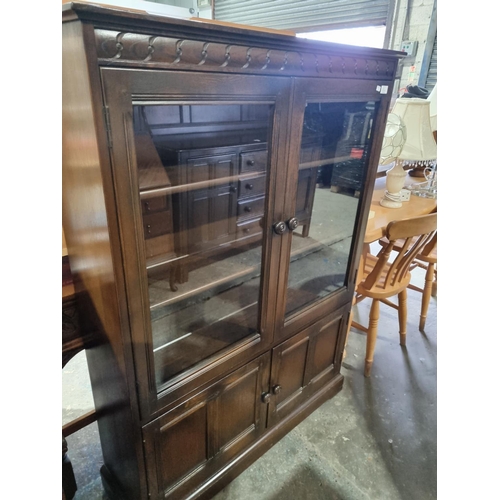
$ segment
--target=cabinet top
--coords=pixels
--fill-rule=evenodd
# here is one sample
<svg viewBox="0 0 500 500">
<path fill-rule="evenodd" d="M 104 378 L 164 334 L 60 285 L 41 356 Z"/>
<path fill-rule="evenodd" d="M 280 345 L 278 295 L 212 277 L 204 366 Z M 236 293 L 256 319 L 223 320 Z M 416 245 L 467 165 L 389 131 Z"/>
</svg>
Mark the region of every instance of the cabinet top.
<svg viewBox="0 0 500 500">
<path fill-rule="evenodd" d="M 125 31 L 146 32 L 152 34 L 185 37 L 227 43 L 251 44 L 257 47 L 263 47 L 275 49 L 311 52 L 319 54 L 339 55 L 355 57 L 375 58 L 382 60 L 403 58 L 406 53 L 392 50 L 353 46 L 329 42 L 317 41 L 296 37 L 285 31 L 261 29 L 239 24 L 213 22 L 209 20 L 185 19 L 173 18 L 144 11 L 122 7 L 80 2 L 70 2 L 62 5 L 62 18 L 63 22 L 79 19 L 93 24 L 95 28 Z"/>
</svg>

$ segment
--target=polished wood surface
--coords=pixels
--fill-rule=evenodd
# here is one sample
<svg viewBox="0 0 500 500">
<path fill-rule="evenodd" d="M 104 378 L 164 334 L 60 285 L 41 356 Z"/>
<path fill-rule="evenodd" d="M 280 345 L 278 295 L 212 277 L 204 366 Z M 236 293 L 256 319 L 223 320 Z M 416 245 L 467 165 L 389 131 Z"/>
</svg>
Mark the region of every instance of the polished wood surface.
<svg viewBox="0 0 500 500">
<path fill-rule="evenodd" d="M 63 137 L 62 144 L 62 207 L 64 231 L 78 304 L 79 323 L 84 325 L 84 331 L 93 331 L 97 340 L 93 348 L 87 350 L 87 360 L 93 388 L 100 386 L 102 390 L 93 392 L 96 411 L 103 410 L 98 422 L 104 460 L 113 463 L 123 488 L 129 491 L 132 497 L 139 498 L 146 495 L 145 475 L 139 473 L 143 463 L 136 455 L 135 446 L 141 446 L 140 429 L 132 425 L 135 394 L 134 383 L 126 366 L 133 363 L 130 342 L 123 341 L 128 331 L 128 316 L 125 305 L 126 297 L 122 275 L 114 268 L 121 260 L 118 232 L 114 208 L 113 181 L 109 164 L 109 154 L 101 91 L 93 83 L 98 77 L 98 67 L 92 51 L 87 52 L 93 33 L 93 26 L 74 21 L 62 24 L 64 42 L 62 46 L 62 95 L 63 99 L 62 122 Z M 117 427 L 121 429 L 121 436 L 113 432 Z M 128 436 L 127 443 L 122 439 L 123 434 Z"/>
<path fill-rule="evenodd" d="M 422 332 L 424 329 L 431 295 L 436 295 L 437 291 L 437 232 L 434 237 L 422 250 L 416 257 L 413 262 L 410 270 L 420 267 L 426 271 L 423 288 L 410 282 L 407 287 L 422 294 L 421 308 L 419 328 Z M 394 245 L 394 249 L 398 252 L 402 250 L 404 242 L 399 239 Z M 387 236 L 379 240 L 380 245 L 385 248 L 389 243 Z"/>
<path fill-rule="evenodd" d="M 431 213 L 437 209 L 437 199 L 423 198 L 416 196 L 411 196 L 409 201 L 403 203 L 401 208 L 394 209 L 382 207 L 379 202 L 383 198 L 385 191 L 385 186 L 386 180 L 384 176 L 376 179 L 369 211 L 374 212 L 373 217 L 369 218 L 366 229 L 364 239 L 364 243 L 373 243 L 385 236 L 386 227 L 391 222 L 395 220 L 417 217 L 423 215 Z M 407 186 L 416 181 L 408 175 L 404 184 Z"/>
<path fill-rule="evenodd" d="M 270 384 L 270 400 L 268 417 L 269 425 L 274 425 L 283 420 L 303 404 L 315 393 L 333 381 L 337 374 L 340 362 L 339 347 L 343 340 L 342 336 L 348 316 L 349 306 L 344 307 L 317 322 L 297 335 L 275 347 L 272 352 L 273 359 Z"/>
<path fill-rule="evenodd" d="M 64 232 L 64 229 L 62 229 L 62 255 L 63 257 L 68 255 L 67 245 Z"/>
<path fill-rule="evenodd" d="M 115 192 L 115 204 L 120 222 L 121 240 L 120 246 L 126 263 L 123 270 L 127 285 L 127 295 L 133 347 L 135 354 L 134 362 L 137 392 L 139 396 L 143 424 L 165 412 L 181 398 L 185 398 L 192 391 L 216 377 L 220 377 L 261 353 L 272 343 L 274 325 L 272 316 L 279 293 L 273 287 L 277 281 L 279 268 L 268 265 L 268 255 L 280 255 L 281 239 L 273 233 L 271 223 L 278 218 L 273 214 L 278 208 L 273 197 L 269 196 L 266 202 L 268 226 L 263 228 L 262 251 L 259 268 L 263 271 L 255 287 L 257 298 L 268 296 L 267 301 L 261 300 L 257 307 L 263 314 L 251 325 L 253 330 L 237 337 L 242 322 L 236 314 L 218 322 L 207 319 L 213 308 L 204 306 L 205 302 L 197 301 L 202 312 L 191 315 L 183 325 L 183 337 L 170 348 L 159 349 L 153 344 L 158 338 L 151 316 L 156 303 L 151 305 L 150 284 L 143 243 L 143 223 L 139 208 L 140 196 L 137 176 L 133 174 L 136 169 L 136 152 L 132 149 L 134 128 L 132 121 L 125 121 L 123 117 L 132 115 L 132 95 L 167 95 L 182 102 L 203 102 L 211 98 L 213 105 L 224 102 L 214 96 L 243 100 L 265 101 L 272 98 L 276 104 L 273 120 L 271 143 L 283 149 L 280 156 L 286 156 L 285 141 L 278 138 L 286 134 L 286 115 L 290 94 L 284 90 L 291 82 L 272 77 L 255 76 L 251 79 L 242 75 L 206 74 L 193 78 L 192 74 L 179 71 L 171 72 L 114 68 L 103 68 L 101 74 L 108 109 L 113 147 L 111 151 L 112 164 L 123 168 L 114 168 Z M 181 241 L 177 244 L 183 258 L 185 249 L 189 247 L 189 232 L 182 229 L 193 225 L 199 231 L 207 228 L 204 218 L 210 214 L 207 209 L 187 215 L 191 218 L 178 232 Z M 201 351 L 207 353 L 190 366 L 183 363 L 183 372 L 172 376 L 168 353 L 174 352 L 183 342 L 186 347 L 182 355 L 184 359 Z M 210 274 L 203 284 L 212 283 L 212 288 L 233 268 L 225 267 L 216 274 Z M 276 175 L 279 159 L 274 148 L 267 167 Z M 266 191 L 274 193 L 275 180 L 271 174 Z M 201 238 L 199 252 L 207 251 L 208 239 Z M 205 326 L 209 326 L 209 334 L 190 335 Z M 172 183 L 178 182 L 174 173 L 169 167 L 169 178 Z M 226 301 L 228 305 L 239 304 L 239 298 Z M 226 328 L 236 319 L 231 335 Z M 178 326 L 165 331 L 178 334 Z M 189 275 L 188 284 L 194 281 Z M 202 285 L 200 292 L 207 291 Z M 223 334 L 216 339 L 217 332 Z M 174 209 L 180 206 L 173 203 Z M 258 331 L 253 327 L 257 323 Z M 174 217 L 175 224 L 179 217 Z"/>
<path fill-rule="evenodd" d="M 195 487 L 211 476 L 225 463 L 234 457 L 263 434 L 266 429 L 266 420 L 267 406 L 262 399 L 262 394 L 267 391 L 270 365 L 270 354 L 266 353 L 192 397 L 185 403 L 178 406 L 144 428 L 144 444 L 147 452 L 149 485 L 153 498 L 186 498 Z"/>
<path fill-rule="evenodd" d="M 421 311 L 420 315 L 419 328 L 422 332 L 425 328 L 426 318 L 431 296 L 437 296 L 437 232 L 435 238 L 428 247 L 423 249 L 423 251 L 415 258 L 415 266 L 416 266 L 426 270 L 424 286 L 423 287 L 419 287 L 411 283 L 407 287 L 411 289 L 422 293 Z"/>
<path fill-rule="evenodd" d="M 341 357 L 372 191 L 399 53 L 303 40 L 277 33 L 175 19 L 89 4 L 74 3 L 63 8 L 64 219 L 63 224 L 82 317 L 96 327 L 96 342 L 87 353 L 105 466 L 100 471 L 109 497 L 134 500 L 150 499 L 210 498 L 320 404 L 342 388 Z M 309 206 L 305 191 L 318 197 L 311 174 L 306 189 L 299 189 L 304 169 L 320 167 L 313 154 L 300 169 L 303 133 L 312 123 L 304 118 L 318 104 L 336 106 L 338 143 L 357 104 L 369 111 L 372 128 L 360 167 L 366 180 L 344 236 L 338 225 L 351 198 L 327 191 L 326 195 L 339 199 L 335 217 L 326 209 L 333 237 L 341 241 L 345 265 L 338 285 L 335 263 L 312 283 L 306 266 L 295 282 L 306 299 L 288 315 L 287 311 L 288 269 L 300 258 L 317 264 L 317 246 L 299 254 L 291 241 L 314 242 L 312 226 L 293 236 L 294 216 L 307 227 Z M 208 107 L 230 110 L 234 104 L 253 111 L 260 105 L 268 106 L 266 146 L 233 150 L 245 143 L 222 142 L 221 128 L 235 128 L 235 134 L 246 130 L 239 119 L 201 113 Z M 144 158 L 153 169 L 142 173 L 135 140 L 138 109 L 145 106 L 143 131 L 151 134 L 154 129 L 186 149 L 175 148 L 176 164 L 189 166 L 177 170 L 151 148 Z M 188 272 L 176 273 L 177 281 L 161 277 L 159 302 L 153 296 L 153 266 L 160 270 L 191 253 L 207 257 Z M 230 245 L 236 240 L 244 241 L 245 229 L 262 232 L 258 259 Z M 340 153 L 334 144 L 320 162 L 348 156 L 359 160 L 359 149 L 350 138 Z M 179 121 L 169 114 L 165 123 L 157 120 L 153 107 L 167 104 L 178 107 Z M 239 263 L 222 260 L 221 246 L 239 256 Z M 175 197 L 191 182 L 195 186 L 185 191 L 186 212 Z M 257 271 L 250 281 L 241 269 L 241 263 Z M 203 190 L 222 195 L 206 204 Z M 160 237 L 158 246 L 147 250 L 145 240 Z M 225 272 L 241 280 L 228 287 Z M 194 145 L 197 157 L 181 158 Z M 257 298 L 248 305 L 248 286 Z M 154 147 L 159 149 L 160 138 L 152 136 Z M 205 156 L 212 145 L 221 148 Z M 198 313 L 190 314 L 193 303 Z"/>
<path fill-rule="evenodd" d="M 356 280 L 356 289 L 363 279 L 364 275 L 362 271 L 365 267 L 365 263 L 370 254 L 370 244 L 377 242 L 385 237 L 388 224 L 397 220 L 411 218 L 429 214 L 437 210 L 437 199 L 427 198 L 423 198 L 415 196 L 410 196 L 409 202 L 403 202 L 402 207 L 395 209 L 388 208 L 381 206 L 379 202 L 384 197 L 386 181 L 385 177 L 377 177 L 374 182 L 370 206 L 370 211 L 366 228 L 363 245 L 359 257 L 358 274 Z M 414 181 L 408 174 L 405 182 L 405 186 L 411 185 Z M 346 337 L 345 346 L 346 346 L 352 324 L 349 324 Z M 353 295 L 353 305 L 357 304 L 356 295 Z M 344 346 L 344 359 L 346 355 L 346 351 Z M 352 322 L 352 313 L 350 319 Z"/>
<path fill-rule="evenodd" d="M 366 298 L 372 298 L 368 328 L 354 321 L 350 321 L 352 326 L 367 333 L 367 341 L 364 377 L 370 377 L 377 336 L 379 313 L 379 302 L 397 308 L 399 321 L 400 345 L 406 345 L 407 297 L 407 287 L 411 278 L 410 270 L 415 258 L 423 251 L 424 247 L 432 242 L 437 229 L 437 213 L 406 219 L 393 221 L 388 224 L 386 231 L 388 243 L 377 256 L 370 254 L 365 255 L 362 277 L 356 289 L 355 304 Z M 398 306 L 386 299 L 398 296 Z M 390 254 L 394 252 L 398 253 L 395 257 Z M 395 244 L 399 241 L 400 245 Z"/>
</svg>

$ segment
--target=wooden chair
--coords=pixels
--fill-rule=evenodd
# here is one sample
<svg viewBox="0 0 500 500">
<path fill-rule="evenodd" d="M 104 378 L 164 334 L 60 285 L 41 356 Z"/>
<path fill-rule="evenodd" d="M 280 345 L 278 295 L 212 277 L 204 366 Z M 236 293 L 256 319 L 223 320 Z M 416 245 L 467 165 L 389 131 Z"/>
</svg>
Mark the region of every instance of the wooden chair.
<svg viewBox="0 0 500 500">
<path fill-rule="evenodd" d="M 404 346 L 406 342 L 407 300 L 407 288 L 411 278 L 410 269 L 417 255 L 421 254 L 434 237 L 437 230 L 437 213 L 414 218 L 390 222 L 385 230 L 388 243 L 377 256 L 367 253 L 364 258 L 363 275 L 357 287 L 353 303 L 356 304 L 367 297 L 372 299 L 369 317 L 369 326 L 365 327 L 351 320 L 351 326 L 367 333 L 367 340 L 364 376 L 370 376 L 377 335 L 380 301 L 398 310 L 398 314 L 400 334 L 400 345 Z M 389 261 L 395 245 L 399 240 L 402 244 L 393 261 Z M 388 298 L 398 295 L 398 305 L 388 300 Z"/>
<path fill-rule="evenodd" d="M 431 296 L 436 295 L 437 283 L 437 231 L 432 239 L 422 250 L 416 257 L 410 268 L 410 272 L 417 267 L 426 270 L 425 279 L 423 288 L 415 285 L 410 282 L 408 288 L 422 293 L 421 311 L 420 315 L 419 330 L 424 331 L 426 319 Z M 397 240 L 394 245 L 393 250 L 398 252 L 401 251 L 403 240 Z M 389 244 L 389 240 L 384 237 L 378 243 L 383 247 L 381 251 Z"/>
</svg>

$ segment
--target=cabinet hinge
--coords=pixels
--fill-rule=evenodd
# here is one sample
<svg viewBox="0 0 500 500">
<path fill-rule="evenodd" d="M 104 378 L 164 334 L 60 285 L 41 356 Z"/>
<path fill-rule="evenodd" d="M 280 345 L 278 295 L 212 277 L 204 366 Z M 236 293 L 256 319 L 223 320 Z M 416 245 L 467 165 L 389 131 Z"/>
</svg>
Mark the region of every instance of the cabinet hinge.
<svg viewBox="0 0 500 500">
<path fill-rule="evenodd" d="M 106 131 L 107 135 L 107 139 L 109 148 L 112 148 L 113 146 L 110 123 L 109 110 L 108 106 L 104 106 L 103 109 L 105 124 Z"/>
</svg>

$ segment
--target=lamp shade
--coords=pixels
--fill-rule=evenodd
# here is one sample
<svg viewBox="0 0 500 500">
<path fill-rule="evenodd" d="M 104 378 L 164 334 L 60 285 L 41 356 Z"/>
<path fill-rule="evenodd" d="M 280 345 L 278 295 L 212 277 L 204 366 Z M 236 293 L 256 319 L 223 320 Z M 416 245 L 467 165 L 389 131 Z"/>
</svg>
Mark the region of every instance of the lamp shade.
<svg viewBox="0 0 500 500">
<path fill-rule="evenodd" d="M 384 135 L 379 164 L 382 165 L 387 165 L 393 162 L 397 159 L 403 148 L 404 143 L 406 139 L 406 128 L 400 117 L 393 113 L 389 113 L 385 130 Z"/>
<path fill-rule="evenodd" d="M 437 129 L 437 82 L 436 84 L 427 98 L 430 102 L 430 116 L 431 128 L 433 132 L 438 130 Z"/>
<path fill-rule="evenodd" d="M 405 125 L 406 129 L 406 140 L 400 153 L 397 158 L 408 163 L 422 164 L 437 159 L 437 146 L 432 131 L 430 119 L 430 100 L 417 98 L 400 98 L 397 99 L 391 112 L 399 116 Z"/>
</svg>

